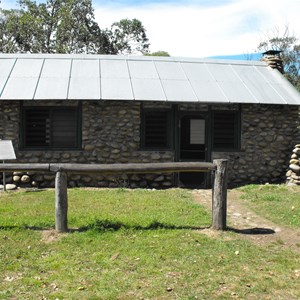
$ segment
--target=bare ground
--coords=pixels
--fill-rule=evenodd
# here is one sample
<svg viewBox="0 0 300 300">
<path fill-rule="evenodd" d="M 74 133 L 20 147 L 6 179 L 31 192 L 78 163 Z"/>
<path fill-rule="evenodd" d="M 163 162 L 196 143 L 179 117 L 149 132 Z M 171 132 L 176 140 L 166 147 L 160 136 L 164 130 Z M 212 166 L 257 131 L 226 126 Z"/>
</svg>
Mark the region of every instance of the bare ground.
<svg viewBox="0 0 300 300">
<path fill-rule="evenodd" d="M 43 230 L 41 231 L 42 235 L 41 241 L 47 244 L 49 244 L 57 241 L 60 240 L 63 235 L 66 235 L 66 233 L 60 233 L 58 232 L 54 229 L 50 229 L 48 230 Z"/>
<path fill-rule="evenodd" d="M 292 229 L 284 226 L 280 226 L 254 213 L 240 198 L 242 192 L 235 190 L 228 190 L 227 209 L 227 220 L 228 230 L 238 233 L 240 237 L 250 241 L 260 246 L 275 246 L 279 248 L 289 249 L 300 254 L 300 229 Z M 211 190 L 195 190 L 193 193 L 196 203 L 199 203 L 210 209 L 212 205 L 212 197 Z M 206 230 L 204 233 L 215 236 L 217 234 L 211 230 Z"/>
</svg>

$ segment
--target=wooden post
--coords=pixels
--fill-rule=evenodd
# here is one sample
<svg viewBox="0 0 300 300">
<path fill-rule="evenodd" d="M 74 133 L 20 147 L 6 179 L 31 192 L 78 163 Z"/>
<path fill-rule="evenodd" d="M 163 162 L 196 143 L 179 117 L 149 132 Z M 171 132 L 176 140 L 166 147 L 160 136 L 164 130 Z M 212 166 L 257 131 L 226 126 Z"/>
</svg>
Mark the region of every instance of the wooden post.
<svg viewBox="0 0 300 300">
<path fill-rule="evenodd" d="M 6 174 L 7 173 L 3 172 L 3 191 L 6 192 L 7 191 L 6 186 Z"/>
<path fill-rule="evenodd" d="M 217 159 L 212 162 L 218 167 L 215 171 L 213 190 L 212 209 L 212 228 L 218 230 L 225 230 L 226 228 L 227 201 L 227 167 L 228 161 L 223 159 Z"/>
<path fill-rule="evenodd" d="M 68 222 L 67 218 L 68 208 L 67 184 L 67 173 L 63 172 L 58 172 L 56 173 L 55 184 L 55 229 L 60 232 L 67 232 L 68 230 Z"/>
<path fill-rule="evenodd" d="M 3 191 L 6 192 L 6 175 L 4 171 L 3 174 Z M 3 165 L 5 163 L 4 159 L 3 161 Z"/>
</svg>

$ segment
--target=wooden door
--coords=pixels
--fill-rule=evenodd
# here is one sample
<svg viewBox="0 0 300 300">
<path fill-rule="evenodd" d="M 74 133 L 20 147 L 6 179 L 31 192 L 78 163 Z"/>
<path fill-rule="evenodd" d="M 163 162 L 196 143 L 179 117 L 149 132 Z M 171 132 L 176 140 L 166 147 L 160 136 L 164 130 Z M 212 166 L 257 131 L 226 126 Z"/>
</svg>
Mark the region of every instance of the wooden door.
<svg viewBox="0 0 300 300">
<path fill-rule="evenodd" d="M 180 117 L 179 144 L 179 161 L 207 161 L 208 157 L 207 152 L 207 119 L 205 114 L 193 114 L 185 113 Z M 205 180 L 206 178 L 205 173 L 198 173 L 192 172 L 190 173 L 182 173 L 179 175 L 180 185 L 187 187 L 200 187 L 205 185 Z"/>
</svg>

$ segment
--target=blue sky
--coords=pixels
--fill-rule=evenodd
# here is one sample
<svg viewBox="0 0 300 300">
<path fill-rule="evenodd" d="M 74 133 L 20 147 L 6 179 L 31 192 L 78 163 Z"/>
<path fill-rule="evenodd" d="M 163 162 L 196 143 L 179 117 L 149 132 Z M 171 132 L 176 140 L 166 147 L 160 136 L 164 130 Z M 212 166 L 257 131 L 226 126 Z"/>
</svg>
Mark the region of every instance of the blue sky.
<svg viewBox="0 0 300 300">
<path fill-rule="evenodd" d="M 300 33 L 300 0 L 177 0 L 92 0 L 95 11 L 95 17 L 101 28 L 109 27 L 114 22 L 124 18 L 136 18 L 142 21 L 146 29 L 151 44 L 150 48 L 152 52 L 162 50 L 169 52 L 173 56 L 202 57 L 229 56 L 233 58 L 238 53 L 246 58 L 255 51 L 260 41 L 264 39 L 266 35 L 272 35 L 275 28 L 283 30 L 286 25 L 299 37 Z M 17 1 L 7 0 L 2 0 L 1 7 L 11 7 Z"/>
</svg>

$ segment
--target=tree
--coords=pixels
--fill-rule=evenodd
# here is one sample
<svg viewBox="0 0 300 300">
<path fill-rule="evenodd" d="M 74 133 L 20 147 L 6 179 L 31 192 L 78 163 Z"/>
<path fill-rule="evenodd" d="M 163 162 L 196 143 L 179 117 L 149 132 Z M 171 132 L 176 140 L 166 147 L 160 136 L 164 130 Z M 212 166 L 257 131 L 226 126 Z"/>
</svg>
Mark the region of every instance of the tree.
<svg viewBox="0 0 300 300">
<path fill-rule="evenodd" d="M 118 22 L 113 23 L 111 27 L 110 39 L 116 53 L 129 54 L 133 54 L 139 52 L 144 53 L 142 54 L 148 53 L 149 45 L 149 41 L 146 35 L 146 31 L 140 20 L 134 19 L 131 20 L 127 19 L 123 19 Z"/>
<path fill-rule="evenodd" d="M 105 29 L 101 30 L 95 18 L 91 0 L 49 0 L 45 3 L 37 3 L 32 0 L 19 0 L 19 9 L 4 10 L 0 8 L 0 52 L 41 53 L 86 53 L 109 54 L 117 54 L 125 52 L 144 52 L 149 46 L 144 27 L 141 22 L 135 19 L 131 20 L 121 21 L 112 25 L 113 30 Z"/>
<path fill-rule="evenodd" d="M 155 51 L 157 52 L 147 53 L 146 52 L 145 56 L 157 56 L 170 57 L 170 54 L 168 52 L 164 51 Z"/>
<path fill-rule="evenodd" d="M 17 33 L 18 31 L 15 25 L 17 20 L 18 20 L 18 11 L 9 11 L 1 9 L 0 10 L 0 52 L 7 52 L 7 53 L 11 52 L 15 52 L 16 50 L 15 40 L 17 39 Z"/>
<path fill-rule="evenodd" d="M 275 29 L 272 34 L 267 36 L 258 46 L 258 51 L 263 52 L 269 50 L 278 50 L 282 51 L 281 56 L 283 61 L 284 71 L 286 77 L 300 92 L 300 44 L 296 36 L 290 33 L 288 26 L 286 26 L 282 34 L 279 29 Z"/>
<path fill-rule="evenodd" d="M 33 38 L 32 32 L 35 32 L 37 29 L 37 25 L 38 19 L 35 12 L 29 15 L 21 9 L 13 10 L 4 10 L 0 8 L 0 52 L 26 52 L 30 49 L 36 47 L 36 42 Z"/>
<path fill-rule="evenodd" d="M 107 46 L 109 42 L 105 32 L 102 32 L 94 19 L 94 15 L 92 5 L 90 0 L 70 0 L 62 3 L 60 10 L 60 21 L 57 27 L 56 36 L 57 42 L 56 51 L 60 53 L 107 53 Z"/>
</svg>

